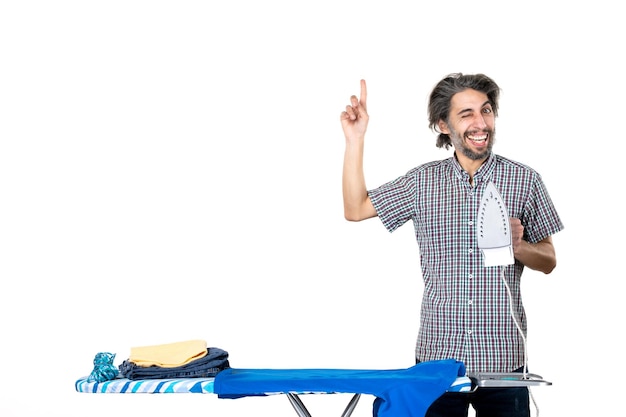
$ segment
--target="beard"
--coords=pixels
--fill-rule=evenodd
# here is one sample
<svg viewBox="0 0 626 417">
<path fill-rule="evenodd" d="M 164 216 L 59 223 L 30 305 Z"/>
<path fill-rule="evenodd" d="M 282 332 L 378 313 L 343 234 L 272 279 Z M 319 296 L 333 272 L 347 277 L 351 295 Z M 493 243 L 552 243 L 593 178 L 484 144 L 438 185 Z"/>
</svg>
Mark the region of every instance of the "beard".
<svg viewBox="0 0 626 417">
<path fill-rule="evenodd" d="M 449 126 L 450 130 L 449 135 L 452 143 L 456 150 L 461 152 L 463 155 L 472 160 L 482 160 L 487 158 L 492 151 L 493 146 L 495 142 L 495 130 L 488 129 L 484 129 L 480 131 L 475 130 L 473 131 L 467 131 L 462 135 L 461 135 Z M 477 152 L 470 148 L 465 141 L 465 136 L 477 134 L 475 133 L 484 133 L 488 134 L 488 145 L 483 151 Z"/>
</svg>

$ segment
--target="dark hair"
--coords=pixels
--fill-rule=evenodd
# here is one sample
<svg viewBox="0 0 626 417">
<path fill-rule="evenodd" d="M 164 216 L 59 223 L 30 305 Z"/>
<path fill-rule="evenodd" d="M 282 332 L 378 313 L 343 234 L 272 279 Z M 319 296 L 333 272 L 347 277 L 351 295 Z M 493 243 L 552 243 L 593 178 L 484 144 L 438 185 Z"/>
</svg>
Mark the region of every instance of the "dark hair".
<svg viewBox="0 0 626 417">
<path fill-rule="evenodd" d="M 428 108 L 429 127 L 434 131 L 439 133 L 436 143 L 437 147 L 448 149 L 452 144 L 449 135 L 439 132 L 437 128 L 438 123 L 441 119 L 448 124 L 449 118 L 451 100 L 454 95 L 467 89 L 472 89 L 486 94 L 490 102 L 495 116 L 498 114 L 498 101 L 500 90 L 499 86 L 490 78 L 483 74 L 475 74 L 465 75 L 461 73 L 454 73 L 447 76 L 438 83 L 430 94 Z"/>
</svg>

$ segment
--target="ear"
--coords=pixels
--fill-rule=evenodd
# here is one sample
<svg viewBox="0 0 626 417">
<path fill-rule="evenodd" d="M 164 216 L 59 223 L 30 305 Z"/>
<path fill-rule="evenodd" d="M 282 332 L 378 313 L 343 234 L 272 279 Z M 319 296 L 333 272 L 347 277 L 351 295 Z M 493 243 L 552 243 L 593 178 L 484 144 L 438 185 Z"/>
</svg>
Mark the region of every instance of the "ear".
<svg viewBox="0 0 626 417">
<path fill-rule="evenodd" d="M 440 132 L 444 134 L 450 134 L 450 131 L 446 122 L 442 119 L 441 118 L 438 122 L 438 127 Z"/>
</svg>

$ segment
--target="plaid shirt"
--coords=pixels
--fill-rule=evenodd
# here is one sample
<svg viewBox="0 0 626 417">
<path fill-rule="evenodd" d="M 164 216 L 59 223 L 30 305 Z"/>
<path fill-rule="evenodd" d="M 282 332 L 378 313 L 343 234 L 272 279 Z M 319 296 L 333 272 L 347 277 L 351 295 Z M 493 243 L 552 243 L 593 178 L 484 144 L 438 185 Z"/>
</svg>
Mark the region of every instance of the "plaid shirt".
<svg viewBox="0 0 626 417">
<path fill-rule="evenodd" d="M 474 186 L 470 186 L 469 175 L 461 167 L 455 157 L 424 164 L 411 170 L 405 175 L 368 192 L 379 218 L 391 233 L 409 220 L 413 221 L 416 237 L 420 250 L 420 261 L 424 282 L 421 323 L 416 345 L 416 358 L 421 361 L 454 358 L 464 362 L 469 372 L 510 372 L 524 365 L 524 342 L 511 316 L 507 291 L 502 279 L 503 270 L 512 294 L 513 308 L 526 336 L 526 320 L 520 292 L 520 281 L 524 266 L 520 262 L 507 266 L 484 267 L 482 256 L 477 244 L 475 222 L 483 192 L 489 180 L 493 182 L 501 194 L 510 216 L 520 219 L 524 228 L 524 239 L 530 243 L 536 243 L 561 230 L 563 226 L 539 174 L 529 167 L 492 153 L 474 176 Z"/>
</svg>

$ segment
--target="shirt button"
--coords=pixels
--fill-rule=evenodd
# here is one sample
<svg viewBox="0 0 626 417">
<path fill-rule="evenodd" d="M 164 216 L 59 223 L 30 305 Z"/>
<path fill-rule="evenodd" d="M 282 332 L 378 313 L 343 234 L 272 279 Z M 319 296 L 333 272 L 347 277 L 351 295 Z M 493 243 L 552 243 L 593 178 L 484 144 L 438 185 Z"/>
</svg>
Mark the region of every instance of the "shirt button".
<svg viewBox="0 0 626 417">
<path fill-rule="evenodd" d="M 470 279 L 474 278 L 473 277 L 473 274 L 469 274 L 468 277 Z"/>
<path fill-rule="evenodd" d="M 468 251 L 468 253 L 471 253 L 469 254 L 473 253 L 473 249 L 470 248 Z"/>
<path fill-rule="evenodd" d="M 467 330 L 467 334 L 470 335 L 472 334 L 472 330 Z"/>
<path fill-rule="evenodd" d="M 472 305 L 473 304 L 473 300 L 468 300 L 468 305 Z"/>
<path fill-rule="evenodd" d="M 474 222 L 470 220 L 468 223 L 468 225 L 472 226 L 474 223 Z"/>
</svg>

